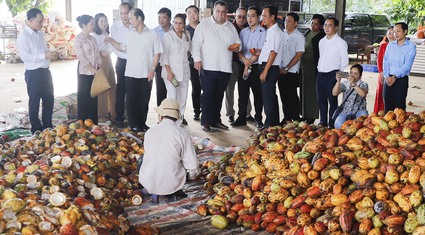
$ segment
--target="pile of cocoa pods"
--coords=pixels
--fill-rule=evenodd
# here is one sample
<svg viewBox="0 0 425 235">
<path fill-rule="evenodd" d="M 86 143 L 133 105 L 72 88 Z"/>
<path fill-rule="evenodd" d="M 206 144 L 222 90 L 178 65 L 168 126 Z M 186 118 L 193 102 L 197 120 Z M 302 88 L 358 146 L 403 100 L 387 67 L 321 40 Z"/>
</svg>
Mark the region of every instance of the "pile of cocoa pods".
<svg viewBox="0 0 425 235">
<path fill-rule="evenodd" d="M 371 235 L 386 234 L 425 234 L 425 124 L 425 110 L 418 114 L 406 112 L 400 109 L 384 113 L 382 112 L 347 121 L 340 129 L 330 129 L 301 122 L 295 122 L 281 126 L 273 126 L 250 137 L 250 147 L 240 150 L 231 157 L 222 158 L 219 162 L 204 161 L 202 169 L 206 180 L 204 188 L 211 196 L 206 202 L 198 207 L 198 213 L 203 216 L 212 215 L 211 222 L 214 227 L 225 228 L 230 222 L 254 231 L 265 230 L 270 233 L 294 235 L 337 234 L 367 234 Z"/>
</svg>

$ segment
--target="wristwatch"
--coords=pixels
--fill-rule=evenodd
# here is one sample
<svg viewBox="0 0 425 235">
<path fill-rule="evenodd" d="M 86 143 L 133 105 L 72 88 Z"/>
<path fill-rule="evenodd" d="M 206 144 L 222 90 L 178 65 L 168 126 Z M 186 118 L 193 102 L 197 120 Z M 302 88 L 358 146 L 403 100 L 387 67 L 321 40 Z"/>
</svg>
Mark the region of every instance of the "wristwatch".
<svg viewBox="0 0 425 235">
<path fill-rule="evenodd" d="M 290 69 L 287 67 L 285 67 L 284 70 L 287 71 Z"/>
<path fill-rule="evenodd" d="M 152 66 L 150 69 L 153 71 L 155 71 L 156 68 Z"/>
</svg>

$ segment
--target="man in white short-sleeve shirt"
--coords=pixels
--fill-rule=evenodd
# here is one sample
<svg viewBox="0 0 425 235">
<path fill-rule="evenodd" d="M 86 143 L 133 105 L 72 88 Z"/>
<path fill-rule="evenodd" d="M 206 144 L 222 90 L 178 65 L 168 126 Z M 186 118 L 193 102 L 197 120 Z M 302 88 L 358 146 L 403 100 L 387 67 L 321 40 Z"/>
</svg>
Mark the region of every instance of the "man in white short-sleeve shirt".
<svg viewBox="0 0 425 235">
<path fill-rule="evenodd" d="M 281 99 L 284 117 L 283 122 L 290 121 L 300 120 L 300 102 L 297 90 L 299 83 L 299 75 L 300 61 L 305 49 L 305 37 L 297 29 L 299 18 L 298 14 L 289 11 L 285 19 L 285 23 L 284 38 L 282 42 L 283 51 L 280 72 L 281 76 L 278 81 L 278 85 Z"/>
<path fill-rule="evenodd" d="M 227 4 L 223 1 L 216 1 L 214 7 L 212 16 L 203 20 L 196 28 L 192 42 L 192 54 L 194 61 L 194 66 L 200 73 L 200 77 L 202 84 L 203 93 L 201 98 L 202 102 L 201 128 L 205 131 L 209 131 L 214 130 L 210 128 L 228 129 L 228 127 L 222 123 L 220 115 L 224 95 L 232 70 L 232 52 L 239 52 L 241 47 L 241 42 L 235 28 L 230 22 L 226 20 L 227 10 Z M 235 45 L 236 48 L 228 47 L 236 43 L 240 46 Z"/>
<path fill-rule="evenodd" d="M 260 54 L 258 61 L 260 68 L 260 76 L 264 110 L 266 117 L 264 127 L 273 126 L 279 124 L 279 113 L 278 102 L 276 92 L 276 83 L 279 76 L 279 69 L 282 59 L 282 48 L 283 32 L 276 23 L 278 11 L 275 6 L 264 6 L 262 13 L 263 24 L 268 28 L 266 39 Z"/>
<path fill-rule="evenodd" d="M 110 41 L 115 48 L 127 52 L 127 63 L 125 71 L 126 80 L 126 88 L 127 92 L 126 99 L 126 104 L 129 124 L 131 129 L 136 132 L 142 131 L 143 132 L 147 131 L 149 128 L 146 124 L 146 122 L 152 85 L 152 81 L 154 77 L 154 73 L 159 61 L 160 55 L 163 51 L 162 45 L 158 34 L 154 31 L 146 27 L 144 23 L 145 16 L 142 10 L 135 8 L 130 11 L 130 20 L 134 28 L 133 30 L 128 33 L 124 41 L 120 44 L 114 41 Z"/>
</svg>

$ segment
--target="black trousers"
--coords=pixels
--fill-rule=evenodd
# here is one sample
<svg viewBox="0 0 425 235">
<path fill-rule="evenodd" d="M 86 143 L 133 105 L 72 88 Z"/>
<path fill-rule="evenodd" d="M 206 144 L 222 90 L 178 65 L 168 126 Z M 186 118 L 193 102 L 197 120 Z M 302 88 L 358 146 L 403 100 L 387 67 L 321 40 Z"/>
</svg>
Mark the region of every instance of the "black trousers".
<svg viewBox="0 0 425 235">
<path fill-rule="evenodd" d="M 116 101 L 115 105 L 116 115 L 116 121 L 120 121 L 120 122 L 124 121 L 125 104 L 126 86 L 126 81 L 125 72 L 127 60 L 121 58 L 117 58 L 115 69 L 117 77 L 116 94 Z"/>
<path fill-rule="evenodd" d="M 162 67 L 161 65 L 158 65 L 155 71 L 156 92 L 157 102 L 157 106 L 160 106 L 161 102 L 167 97 L 167 90 L 163 79 L 161 75 Z"/>
<path fill-rule="evenodd" d="M 385 81 L 384 84 L 383 96 L 384 100 L 385 112 L 388 112 L 389 110 L 393 110 L 396 108 L 400 108 L 404 110 L 406 109 L 406 100 L 409 83 L 409 78 L 408 76 L 404 76 L 404 77 L 396 79 L 395 83 L 391 86 L 388 86 Z"/>
<path fill-rule="evenodd" d="M 218 71 L 203 70 L 201 74 L 201 85 L 203 93 L 201 97 L 202 101 L 202 110 L 201 123 L 202 125 L 211 124 L 216 124 L 221 123 L 221 117 L 220 113 L 222 106 L 223 99 L 224 95 L 231 73 L 227 73 Z"/>
<path fill-rule="evenodd" d="M 334 121 L 332 120 L 332 116 L 338 105 L 338 101 L 337 96 L 333 96 L 332 91 L 333 88 L 336 83 L 336 70 L 326 73 L 318 72 L 316 81 L 317 87 L 317 101 L 319 106 L 320 116 L 320 124 L 327 125 L 332 128 L 334 127 Z M 328 102 L 329 104 L 329 110 L 328 107 Z M 329 122 L 328 120 L 329 117 Z"/>
<path fill-rule="evenodd" d="M 194 64 L 189 64 L 191 75 L 190 82 L 191 80 L 192 90 L 192 101 L 194 113 L 196 115 L 200 115 L 201 111 L 201 85 L 199 75 L 199 71 L 194 68 Z"/>
<path fill-rule="evenodd" d="M 252 90 L 254 98 L 255 116 L 255 120 L 262 123 L 262 119 L 263 99 L 261 89 L 261 82 L 259 78 L 260 73 L 259 70 L 259 65 L 257 64 L 252 65 L 252 70 L 246 81 L 241 77 L 243 76 L 244 64 L 241 63 L 240 68 L 240 75 L 238 79 L 238 92 L 239 96 L 238 101 L 238 119 L 242 119 L 241 120 L 246 122 L 248 100 L 249 102 L 250 89 Z"/>
<path fill-rule="evenodd" d="M 279 66 L 271 66 L 268 72 L 265 82 L 261 83 L 261 87 L 265 113 L 266 117 L 265 122 L 265 127 L 274 126 L 279 124 L 279 110 L 278 101 L 276 93 L 276 83 L 279 76 Z M 260 75 L 264 69 L 264 65 L 260 65 Z"/>
<path fill-rule="evenodd" d="M 92 123 L 98 124 L 98 97 L 92 98 L 90 94 L 91 88 L 91 87 L 94 77 L 94 75 L 86 75 L 78 74 L 78 91 L 77 93 L 78 119 L 83 120 L 90 119 L 94 122 Z"/>
<path fill-rule="evenodd" d="M 52 127 L 52 117 L 54 102 L 54 91 L 51 73 L 48 68 L 41 68 L 33 70 L 25 70 L 25 79 L 27 86 L 27 91 L 29 98 L 29 117 L 31 125 L 31 132 L 33 133 L 37 131 L 37 130 L 41 131 L 47 128 Z M 42 102 L 42 120 L 39 119 L 39 115 L 40 99 Z"/>
<path fill-rule="evenodd" d="M 147 116 L 148 112 L 152 86 L 152 81 L 149 82 L 147 78 L 139 78 L 127 77 L 126 87 L 127 93 L 126 100 L 128 119 L 129 124 L 130 128 L 143 128 L 144 125 L 146 125 Z"/>
<path fill-rule="evenodd" d="M 289 73 L 289 72 L 285 75 L 281 75 L 278 81 L 278 84 L 282 106 L 284 116 L 284 120 L 300 120 L 300 100 L 297 92 L 297 88 L 299 84 L 299 73 Z"/>
</svg>

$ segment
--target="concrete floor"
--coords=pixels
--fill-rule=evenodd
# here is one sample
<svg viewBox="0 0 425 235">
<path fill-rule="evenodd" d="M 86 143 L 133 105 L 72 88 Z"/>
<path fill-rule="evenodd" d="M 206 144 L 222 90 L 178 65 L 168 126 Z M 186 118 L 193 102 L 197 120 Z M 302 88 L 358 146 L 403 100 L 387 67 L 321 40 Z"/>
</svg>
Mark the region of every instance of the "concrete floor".
<svg viewBox="0 0 425 235">
<path fill-rule="evenodd" d="M 24 68 L 23 64 L 8 64 L 3 61 L 0 65 L 0 113 L 10 112 L 15 109 L 28 107 L 28 99 L 24 77 Z M 222 110 L 222 120 L 225 125 L 229 125 L 229 130 L 218 132 L 205 132 L 201 129 L 199 121 L 193 121 L 193 115 L 192 104 L 189 91 L 189 97 L 185 116 L 189 125 L 184 127 L 191 135 L 202 138 L 208 138 L 214 143 L 223 147 L 235 146 L 244 147 L 248 146 L 247 140 L 251 134 L 255 133 L 255 125 L 249 124 L 244 127 L 232 128 L 227 120 L 225 106 Z M 55 90 L 55 97 L 62 96 L 77 92 L 77 74 L 76 76 L 77 60 L 71 61 L 58 61 L 52 62 L 51 68 Z M 418 112 L 425 109 L 425 77 L 410 76 L 409 88 L 407 102 L 411 101 L 412 105 L 407 105 L 407 111 Z M 367 106 L 370 113 L 373 110 L 377 80 L 377 73 L 364 72 L 362 79 L 369 84 L 369 93 L 367 96 Z M 154 110 L 150 108 L 148 118 L 147 125 L 154 125 L 157 121 L 157 115 Z M 156 96 L 155 85 L 153 85 L 152 93 L 150 103 L 150 107 L 156 106 Z M 237 115 L 237 91 L 235 91 L 235 103 L 234 107 Z M 282 117 L 282 110 L 279 115 Z"/>
</svg>

